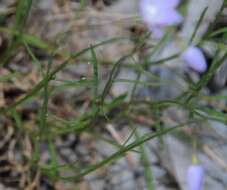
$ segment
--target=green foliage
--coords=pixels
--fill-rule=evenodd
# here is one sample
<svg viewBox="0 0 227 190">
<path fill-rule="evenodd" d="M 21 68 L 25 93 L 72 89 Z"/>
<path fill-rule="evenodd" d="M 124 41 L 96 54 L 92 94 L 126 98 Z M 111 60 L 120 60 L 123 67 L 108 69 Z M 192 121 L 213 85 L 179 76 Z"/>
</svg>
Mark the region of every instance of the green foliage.
<svg viewBox="0 0 227 190">
<path fill-rule="evenodd" d="M 26 53 L 29 57 L 40 75 L 42 79 L 35 84 L 34 87 L 23 96 L 13 102 L 0 110 L 1 113 L 11 117 L 15 123 L 17 129 L 23 129 L 22 132 L 28 134 L 31 139 L 34 150 L 29 162 L 34 170 L 41 170 L 42 174 L 53 180 L 78 181 L 87 175 L 124 157 L 127 152 L 132 151 L 139 153 L 144 167 L 146 182 L 149 190 L 153 190 L 154 186 L 152 170 L 149 166 L 148 156 L 144 144 L 151 139 L 158 138 L 163 145 L 163 136 L 187 125 L 193 123 L 208 122 L 206 121 L 213 120 L 227 124 L 226 114 L 215 108 L 213 109 L 209 108 L 207 102 L 202 103 L 204 95 L 203 90 L 220 67 L 227 59 L 227 46 L 222 42 L 217 43 L 219 44 L 208 71 L 202 75 L 199 81 L 195 83 L 189 80 L 185 81 L 190 85 L 185 91 L 176 98 L 171 100 L 153 100 L 152 97 L 145 99 L 137 99 L 136 92 L 140 86 L 145 87 L 163 87 L 171 85 L 174 81 L 165 81 L 156 74 L 151 73 L 147 68 L 161 65 L 164 67 L 167 61 L 175 59 L 179 57 L 178 53 L 159 60 L 154 59 L 159 52 L 166 46 L 170 39 L 171 33 L 166 34 L 155 46 L 149 47 L 147 56 L 142 57 L 139 64 L 134 57 L 135 53 L 141 53 L 150 34 L 146 34 L 138 37 L 138 41 L 134 48 L 114 62 L 105 63 L 98 59 L 98 47 L 104 47 L 110 44 L 128 39 L 124 37 L 120 37 L 109 39 L 103 41 L 76 52 L 61 52 L 54 46 L 34 35 L 26 33 L 26 25 L 32 6 L 32 0 L 18 0 L 13 24 L 12 28 L 0 27 L 0 32 L 8 35 L 11 40 L 9 45 L 3 54 L 2 66 L 8 64 L 13 56 L 16 54 L 20 47 L 24 47 Z M 58 154 L 54 142 L 55 138 L 61 135 L 66 135 L 72 133 L 78 135 L 84 133 L 88 133 L 116 147 L 117 151 L 97 163 L 85 166 L 79 163 L 71 163 L 64 165 L 58 163 Z M 52 97 L 59 93 L 72 89 L 77 89 L 86 88 L 88 93 L 89 105 L 88 111 L 82 112 L 71 118 L 66 118 L 53 114 L 49 109 L 49 103 Z M 57 75 L 73 62 L 77 64 L 84 55 L 91 55 L 88 60 L 92 67 L 92 77 L 75 80 L 58 80 Z M 132 132 L 126 140 L 124 144 L 118 144 L 113 140 L 95 132 L 96 129 L 105 129 L 104 126 L 110 122 L 117 122 L 121 119 L 133 126 Z M 19 110 L 27 102 L 34 99 L 39 100 L 41 103 L 37 119 L 38 129 L 31 132 L 24 129 L 23 122 Z M 189 116 L 185 122 L 172 127 L 162 127 L 162 112 L 171 107 L 179 108 L 187 112 Z M 149 128 L 155 129 L 155 131 L 141 136 L 136 127 L 136 123 L 130 117 L 131 112 L 137 116 L 142 114 L 148 118 L 152 117 L 154 120 L 154 125 L 148 125 Z M 128 83 L 133 85 L 132 91 L 115 97 L 112 96 L 111 90 L 114 83 Z M 43 142 L 47 143 L 49 152 L 51 157 L 49 165 L 41 165 L 39 162 L 41 155 L 40 144 Z M 227 34 L 227 28 L 225 27 L 215 30 L 209 28 L 209 33 L 201 40 L 199 44 L 203 44 L 207 40 L 214 40 L 215 37 L 221 34 Z M 136 78 L 132 80 L 124 78 L 116 78 L 122 68 L 130 69 L 136 72 Z M 0 82 L 11 82 L 21 74 L 13 71 L 12 73 L 0 76 Z M 189 43 L 193 43 L 194 39 L 207 11 L 207 7 L 201 15 L 192 35 Z M 46 64 L 40 60 L 35 53 L 35 48 L 46 52 L 48 56 L 48 63 Z M 104 64 L 108 67 L 110 71 L 103 87 L 100 69 Z M 59 56 L 62 58 L 68 57 L 58 65 L 54 65 L 53 59 Z M 70 176 L 61 176 L 60 172 L 73 170 L 76 175 Z M 226 99 L 226 96 L 210 95 L 209 99 L 221 100 Z M 152 81 L 142 81 L 142 75 L 146 77 Z M 82 9 L 87 1 L 81 0 L 81 7 Z M 128 141 L 134 139 L 130 144 Z"/>
</svg>

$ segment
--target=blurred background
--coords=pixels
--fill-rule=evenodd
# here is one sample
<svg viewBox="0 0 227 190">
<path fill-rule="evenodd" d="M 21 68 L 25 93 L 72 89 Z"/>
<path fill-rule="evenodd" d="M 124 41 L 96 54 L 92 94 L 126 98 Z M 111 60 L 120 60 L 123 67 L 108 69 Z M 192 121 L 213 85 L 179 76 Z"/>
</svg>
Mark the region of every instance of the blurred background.
<svg viewBox="0 0 227 190">
<path fill-rule="evenodd" d="M 191 165 L 193 155 L 198 157 L 199 162 L 205 169 L 205 190 L 227 190 L 227 114 L 227 61 L 226 57 L 227 47 L 227 4 L 222 0 L 182 0 L 179 9 L 185 20 L 174 29 L 170 29 L 171 36 L 160 40 L 154 39 L 139 15 L 138 0 L 27 0 L 0 0 L 0 137 L 0 190 L 34 190 L 143 190 L 188 190 L 186 179 L 187 168 Z M 181 44 L 190 39 L 196 29 L 194 41 L 199 43 L 210 69 L 217 62 L 221 63 L 219 67 L 201 74 L 185 67 L 184 63 L 175 55 L 181 50 Z M 189 103 L 187 97 L 193 97 Z"/>
</svg>

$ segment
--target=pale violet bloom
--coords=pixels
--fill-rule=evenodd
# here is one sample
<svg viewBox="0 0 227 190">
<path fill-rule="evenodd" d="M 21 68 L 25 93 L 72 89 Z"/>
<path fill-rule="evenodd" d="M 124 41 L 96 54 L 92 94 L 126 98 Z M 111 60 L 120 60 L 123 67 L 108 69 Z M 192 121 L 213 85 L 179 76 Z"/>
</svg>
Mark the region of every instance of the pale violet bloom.
<svg viewBox="0 0 227 190">
<path fill-rule="evenodd" d="M 167 8 L 177 8 L 178 4 L 179 6 L 180 0 L 150 0 L 153 2 L 158 6 L 160 7 Z"/>
<path fill-rule="evenodd" d="M 204 55 L 201 50 L 200 48 L 194 46 L 190 46 L 182 53 L 181 58 L 186 62 L 187 66 L 198 72 L 202 73 L 206 71 L 207 67 L 206 59 L 205 59 Z"/>
<path fill-rule="evenodd" d="M 179 24 L 183 19 L 179 12 L 175 9 L 179 4 L 179 0 L 140 0 L 140 13 L 142 17 L 142 18 L 146 23 L 151 31 L 155 33 L 153 34 L 158 37 L 163 35 L 163 28 L 167 27 L 165 26 L 170 26 Z"/>
<path fill-rule="evenodd" d="M 189 190 L 203 190 L 204 176 L 204 168 L 200 165 L 192 165 L 188 168 L 187 175 L 187 181 Z"/>
</svg>

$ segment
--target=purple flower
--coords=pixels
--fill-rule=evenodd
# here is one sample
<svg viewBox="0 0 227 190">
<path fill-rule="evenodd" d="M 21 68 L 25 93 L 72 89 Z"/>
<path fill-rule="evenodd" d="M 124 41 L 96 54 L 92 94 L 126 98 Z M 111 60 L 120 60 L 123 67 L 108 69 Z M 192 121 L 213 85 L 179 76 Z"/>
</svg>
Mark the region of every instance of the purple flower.
<svg viewBox="0 0 227 190">
<path fill-rule="evenodd" d="M 169 8 L 175 8 L 179 5 L 180 1 L 181 0 L 150 0 L 160 7 Z"/>
<path fill-rule="evenodd" d="M 192 165 L 188 168 L 187 175 L 187 181 L 189 189 L 190 190 L 201 190 L 203 189 L 204 173 L 204 168 L 200 165 Z"/>
<path fill-rule="evenodd" d="M 189 47 L 182 53 L 181 58 L 186 62 L 188 66 L 196 71 L 201 72 L 199 73 L 205 72 L 207 68 L 207 64 L 204 56 L 202 52 L 198 47 L 191 46 Z"/>
<path fill-rule="evenodd" d="M 159 36 L 163 33 L 162 31 L 164 27 L 179 24 L 183 19 L 176 9 L 179 3 L 179 0 L 140 0 L 140 12 L 143 19 L 146 23 L 151 31 L 154 32 L 155 35 Z"/>
</svg>

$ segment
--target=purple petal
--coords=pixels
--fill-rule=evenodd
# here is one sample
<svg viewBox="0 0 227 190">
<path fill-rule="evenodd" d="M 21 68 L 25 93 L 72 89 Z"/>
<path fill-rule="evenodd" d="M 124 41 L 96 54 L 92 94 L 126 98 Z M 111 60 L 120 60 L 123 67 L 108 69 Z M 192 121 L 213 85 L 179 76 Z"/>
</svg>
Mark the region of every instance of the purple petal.
<svg viewBox="0 0 227 190">
<path fill-rule="evenodd" d="M 203 189 L 204 173 L 204 168 L 200 165 L 193 165 L 189 167 L 187 173 L 187 180 L 189 188 L 189 190 L 201 190 Z"/>
<path fill-rule="evenodd" d="M 154 38 L 157 39 L 161 39 L 164 35 L 164 31 L 162 27 L 155 26 L 151 25 L 150 27 L 149 25 L 149 28 L 152 33 Z"/>
<path fill-rule="evenodd" d="M 183 19 L 183 18 L 178 11 L 174 9 L 179 3 L 179 0 L 140 0 L 139 9 L 140 7 L 140 12 L 141 16 L 148 26 L 153 33 L 154 37 L 160 39 L 163 35 L 163 29 L 165 26 L 169 26 L 179 24 Z"/>
<path fill-rule="evenodd" d="M 180 1 L 181 0 L 150 0 L 150 2 L 151 2 L 156 6 L 163 9 L 164 7 L 164 9 L 168 8 L 166 9 L 172 8 L 172 9 L 177 7 L 179 5 Z"/>
<path fill-rule="evenodd" d="M 151 0 L 141 0 L 139 5 L 140 9 L 140 13 L 144 21 L 149 25 L 151 25 L 153 22 L 153 20 L 158 13 L 158 9 L 152 2 L 151 4 Z"/>
<path fill-rule="evenodd" d="M 181 55 L 182 59 L 186 62 L 188 66 L 196 71 L 201 72 L 201 73 L 206 71 L 207 67 L 207 64 L 204 56 L 202 52 L 199 48 L 195 47 L 191 46 L 193 47 L 190 47 Z"/>
<path fill-rule="evenodd" d="M 176 10 L 172 9 L 162 9 L 164 10 L 159 10 L 158 14 L 156 14 L 152 22 L 157 25 L 163 26 L 167 26 L 179 24 L 181 21 L 182 23 L 183 18 Z"/>
</svg>

